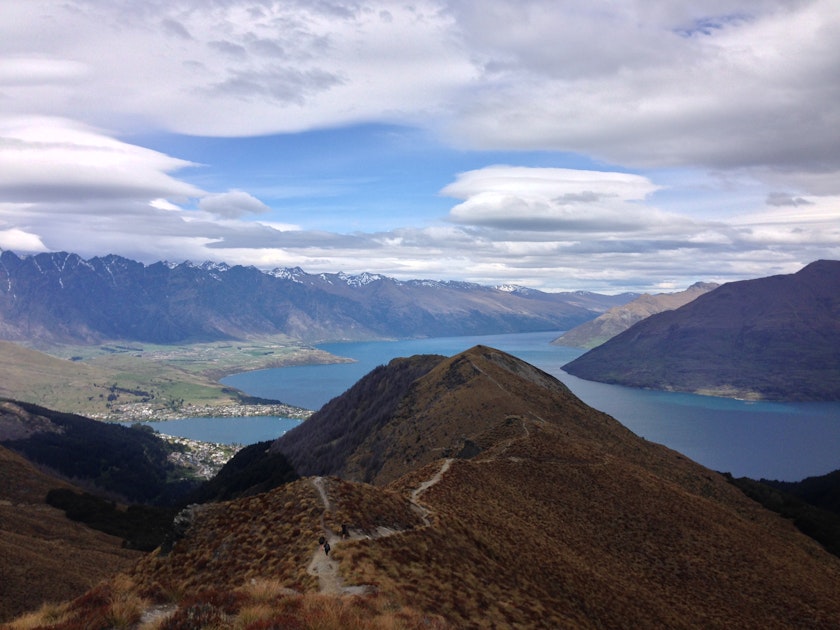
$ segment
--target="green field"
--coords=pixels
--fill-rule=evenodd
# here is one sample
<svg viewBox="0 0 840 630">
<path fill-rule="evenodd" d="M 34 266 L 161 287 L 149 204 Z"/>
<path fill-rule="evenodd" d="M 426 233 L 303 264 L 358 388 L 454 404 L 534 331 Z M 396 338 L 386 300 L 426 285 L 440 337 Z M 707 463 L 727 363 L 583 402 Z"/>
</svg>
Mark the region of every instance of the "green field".
<svg viewBox="0 0 840 630">
<path fill-rule="evenodd" d="M 58 346 L 37 351 L 7 342 L 0 342 L 0 395 L 60 410 L 111 420 L 159 419 L 176 416 L 212 414 L 216 410 L 256 403 L 238 390 L 224 386 L 217 381 L 226 375 L 252 370 L 293 365 L 340 362 L 345 360 L 284 337 L 241 342 L 221 342 L 171 346 L 119 342 L 94 346 Z M 274 413 L 271 409 L 265 408 L 264 413 Z"/>
</svg>

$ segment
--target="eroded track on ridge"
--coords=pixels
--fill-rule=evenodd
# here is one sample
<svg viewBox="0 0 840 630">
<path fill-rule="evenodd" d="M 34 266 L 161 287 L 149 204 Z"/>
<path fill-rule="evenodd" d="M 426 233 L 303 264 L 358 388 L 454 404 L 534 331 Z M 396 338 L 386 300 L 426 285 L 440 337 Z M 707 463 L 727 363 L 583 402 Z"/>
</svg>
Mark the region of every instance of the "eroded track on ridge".
<svg viewBox="0 0 840 630">
<path fill-rule="evenodd" d="M 315 550 L 307 570 L 309 574 L 318 577 L 320 593 L 336 595 L 345 594 L 363 594 L 373 592 L 375 588 L 369 585 L 347 586 L 338 572 L 339 563 L 332 555 L 332 550 L 341 545 L 344 540 L 368 540 L 388 537 L 402 533 L 402 531 L 381 527 L 369 535 L 353 529 L 348 529 L 349 537 L 343 539 L 325 525 L 325 514 L 332 509 L 324 478 L 319 476 L 308 479 L 319 496 L 323 507 L 320 522 L 323 537 L 330 547 L 330 553 L 325 553 L 323 545 L 319 545 Z M 429 479 L 423 482 L 410 493 L 409 501 L 420 514 L 426 527 L 430 525 L 431 510 L 419 503 L 419 497 L 442 479 L 454 460 L 447 458 L 443 462 L 439 470 Z"/>
</svg>

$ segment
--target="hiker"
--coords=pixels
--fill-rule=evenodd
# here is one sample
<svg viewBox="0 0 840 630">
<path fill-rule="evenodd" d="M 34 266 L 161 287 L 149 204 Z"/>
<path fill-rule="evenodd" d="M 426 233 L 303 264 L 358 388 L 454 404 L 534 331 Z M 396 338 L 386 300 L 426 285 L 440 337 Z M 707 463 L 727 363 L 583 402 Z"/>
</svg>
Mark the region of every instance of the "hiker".
<svg viewBox="0 0 840 630">
<path fill-rule="evenodd" d="M 322 536 L 324 535 L 320 536 L 318 542 L 319 542 L 319 546 L 323 546 L 325 544 L 326 540 L 324 536 Z"/>
<path fill-rule="evenodd" d="M 342 539 L 346 539 L 349 538 L 349 534 L 348 529 L 346 524 L 342 524 L 341 527 L 341 535 Z"/>
<path fill-rule="evenodd" d="M 326 555 L 328 555 L 330 550 L 330 546 L 328 541 L 327 543 L 326 540 L 323 545 L 324 550 Z"/>
</svg>

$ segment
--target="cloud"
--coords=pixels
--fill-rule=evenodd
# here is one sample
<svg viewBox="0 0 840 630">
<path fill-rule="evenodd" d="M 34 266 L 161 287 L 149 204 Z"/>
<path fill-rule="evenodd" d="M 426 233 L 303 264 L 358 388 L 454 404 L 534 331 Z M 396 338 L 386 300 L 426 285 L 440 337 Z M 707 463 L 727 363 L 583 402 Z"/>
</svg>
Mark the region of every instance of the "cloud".
<svg viewBox="0 0 840 630">
<path fill-rule="evenodd" d="M 777 192 L 772 192 L 768 194 L 766 203 L 771 206 L 793 206 L 793 207 L 805 205 L 811 205 L 814 203 L 802 197 L 795 197 L 789 193 Z"/>
<path fill-rule="evenodd" d="M 122 142 L 89 127 L 66 119 L 39 117 L 0 118 L 0 201 L 29 202 L 57 202 L 102 199 L 145 199 L 157 197 L 192 197 L 202 195 L 204 191 L 172 177 L 168 173 L 192 166 L 191 162 L 170 157 L 161 153 Z"/>
<path fill-rule="evenodd" d="M 458 23 L 473 54 L 483 60 L 484 72 L 472 96 L 462 100 L 457 114 L 452 118 L 450 132 L 468 147 L 577 151 L 614 163 L 636 167 L 700 166 L 713 169 L 762 168 L 775 177 L 801 172 L 822 173 L 820 185 L 840 188 L 829 172 L 840 164 L 840 103 L 836 78 L 840 53 L 840 8 L 830 0 L 804 3 L 761 2 L 699 3 L 589 3 L 585 5 L 532 1 L 517 4 L 492 0 L 483 4 L 457 3 Z"/>
<path fill-rule="evenodd" d="M 669 2 L 538 0 L 423 0 L 401 5 L 381 0 L 263 2 L 178 0 L 127 3 L 98 0 L 10 0 L 3 5 L 0 42 L 0 247 L 78 251 L 82 256 L 116 252 L 142 260 L 213 259 L 264 266 L 292 263 L 313 271 L 375 271 L 399 277 L 457 278 L 558 288 L 651 290 L 651 276 L 672 286 L 794 271 L 812 259 L 840 257 L 840 5 L 832 0 L 676 0 Z M 351 194 L 362 177 L 387 190 L 392 170 L 325 173 L 324 167 L 360 159 L 357 153 L 329 145 L 329 131 L 304 150 L 305 175 L 253 176 L 254 188 L 224 180 L 190 160 L 138 146 L 150 136 L 169 148 L 183 145 L 167 133 L 237 137 L 370 124 L 403 124 L 454 149 L 425 173 L 428 192 L 453 199 L 449 209 L 397 221 L 408 212 L 373 217 Z M 590 169 L 481 166 L 489 162 L 588 164 Z M 288 217 L 300 191 L 320 190 L 301 213 Z M 328 181 L 336 198 L 328 220 L 318 204 Z M 467 171 L 447 183 L 446 163 Z M 250 154 L 236 167 L 246 171 L 261 158 Z"/>
<path fill-rule="evenodd" d="M 553 168 L 538 168 L 494 166 L 461 174 L 456 181 L 443 189 L 442 194 L 464 199 L 463 203 L 456 205 L 449 214 L 449 220 L 461 224 L 492 227 L 509 230 L 584 232 L 625 232 L 644 228 L 667 220 L 664 214 L 654 208 L 636 203 L 643 200 L 659 188 L 644 177 L 633 174 Z"/>
<path fill-rule="evenodd" d="M 0 31 L 0 54 L 13 60 L 0 66 L 0 85 L 9 111 L 63 116 L 117 129 L 129 124 L 202 135 L 250 135 L 330 127 L 374 120 L 422 125 L 459 146 L 482 149 L 522 149 L 574 151 L 628 167 L 698 166 L 715 169 L 760 168 L 778 174 L 822 174 L 813 186 L 840 188 L 832 174 L 840 168 L 840 6 L 833 0 L 790 2 L 782 0 L 675 0 L 666 4 L 600 0 L 588 3 L 548 0 L 423 0 L 400 7 L 384 1 L 338 3 L 324 2 L 249 3 L 236 0 L 207 4 L 195 0 L 137 5 L 86 0 L 45 0 L 35 12 L 27 2 L 12 2 Z"/>
<path fill-rule="evenodd" d="M 228 77 L 218 83 L 207 88 L 209 95 L 236 96 L 244 101 L 261 100 L 283 104 L 292 103 L 303 106 L 313 95 L 327 91 L 343 82 L 338 75 L 317 68 L 313 68 L 303 71 L 293 67 L 277 67 L 267 71 L 239 70 L 231 70 Z"/>
<path fill-rule="evenodd" d="M 262 202 L 246 192 L 236 190 L 224 193 L 208 194 L 199 201 L 198 205 L 201 210 L 223 218 L 238 218 L 250 214 L 262 214 L 271 210 Z"/>
<path fill-rule="evenodd" d="M 0 229 L 0 249 L 12 250 L 29 253 L 45 252 L 49 251 L 37 235 L 29 233 L 17 228 Z"/>
<path fill-rule="evenodd" d="M 63 59 L 56 59 L 38 56 L 11 56 L 0 59 L 0 86 L 8 87 L 21 86 L 36 86 L 74 82 L 85 77 L 90 69 L 88 65 L 75 61 Z"/>
<path fill-rule="evenodd" d="M 380 119 L 418 121 L 427 111 L 439 111 L 452 94 L 477 73 L 459 42 L 451 17 L 438 1 L 424 0 L 404 6 L 374 1 L 370 8 L 359 3 L 307 2 L 253 3 L 236 0 L 208 4 L 191 0 L 126 4 L 84 0 L 45 0 L 35 12 L 24 2 L 13 2 L 0 28 L 0 56 L 35 51 L 60 63 L 79 62 L 90 72 L 46 94 L 37 82 L 6 95 L 13 111 L 67 117 L 115 129 L 139 125 L 190 134 L 235 136 L 306 130 Z"/>
</svg>

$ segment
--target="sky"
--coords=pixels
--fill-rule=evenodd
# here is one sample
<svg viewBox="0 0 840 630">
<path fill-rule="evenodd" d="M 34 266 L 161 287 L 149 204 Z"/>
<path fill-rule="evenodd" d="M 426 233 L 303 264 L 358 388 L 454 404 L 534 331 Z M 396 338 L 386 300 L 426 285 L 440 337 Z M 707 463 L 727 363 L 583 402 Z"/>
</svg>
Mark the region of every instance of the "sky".
<svg viewBox="0 0 840 630">
<path fill-rule="evenodd" d="M 0 0 L 0 248 L 22 254 L 65 250 L 87 258 L 114 253 L 147 263 L 209 260 L 267 268 L 300 266 L 306 272 L 378 273 L 400 279 L 464 280 L 489 285 L 516 284 L 547 291 L 680 291 L 696 281 L 725 282 L 797 271 L 816 259 L 840 259 L 840 1 L 827 0 L 419 0 L 410 3 L 349 0 Z"/>
</svg>

